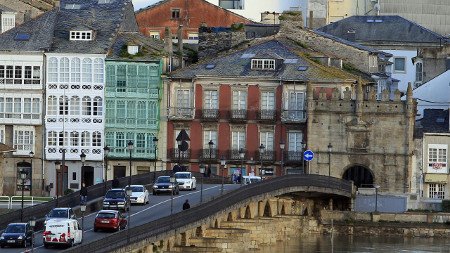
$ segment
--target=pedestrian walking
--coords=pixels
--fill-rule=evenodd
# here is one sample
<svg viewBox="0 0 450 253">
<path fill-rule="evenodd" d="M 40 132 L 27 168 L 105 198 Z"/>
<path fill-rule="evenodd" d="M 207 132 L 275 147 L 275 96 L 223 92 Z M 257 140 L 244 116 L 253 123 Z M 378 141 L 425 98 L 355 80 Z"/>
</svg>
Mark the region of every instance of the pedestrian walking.
<svg viewBox="0 0 450 253">
<path fill-rule="evenodd" d="M 183 205 L 183 210 L 186 210 L 190 208 L 190 205 L 188 200 L 187 198 Z"/>
<path fill-rule="evenodd" d="M 81 204 L 86 204 L 87 200 L 88 191 L 86 185 L 85 187 L 85 183 L 82 183 L 82 186 L 80 192 L 81 200 Z"/>
</svg>

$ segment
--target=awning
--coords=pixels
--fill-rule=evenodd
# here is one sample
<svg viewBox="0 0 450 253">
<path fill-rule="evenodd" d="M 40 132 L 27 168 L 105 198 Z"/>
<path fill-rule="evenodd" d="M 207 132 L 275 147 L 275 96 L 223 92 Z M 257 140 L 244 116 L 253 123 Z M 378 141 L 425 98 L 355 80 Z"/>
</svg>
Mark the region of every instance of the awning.
<svg viewBox="0 0 450 253">
<path fill-rule="evenodd" d="M 447 183 L 448 177 L 448 175 L 446 174 L 425 174 L 425 178 L 424 179 L 425 183 Z"/>
</svg>

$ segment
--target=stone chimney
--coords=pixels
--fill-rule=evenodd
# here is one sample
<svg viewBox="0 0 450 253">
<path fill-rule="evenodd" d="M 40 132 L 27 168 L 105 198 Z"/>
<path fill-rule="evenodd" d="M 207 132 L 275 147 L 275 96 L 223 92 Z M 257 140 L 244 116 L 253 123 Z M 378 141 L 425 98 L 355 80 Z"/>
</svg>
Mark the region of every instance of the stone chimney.
<svg viewBox="0 0 450 253">
<path fill-rule="evenodd" d="M 173 49 L 172 36 L 171 31 L 169 27 L 165 27 L 164 42 L 164 48 L 165 52 L 167 52 L 169 61 L 167 71 L 170 72 L 171 72 L 173 68 L 172 65 Z"/>
<path fill-rule="evenodd" d="M 177 32 L 178 42 L 178 47 L 179 63 L 179 67 L 183 68 L 183 25 L 179 25 Z"/>
<path fill-rule="evenodd" d="M 315 12 L 311 11 L 309 12 L 308 27 L 311 29 L 313 29 L 314 25 L 313 27 L 314 18 L 314 14 L 313 13 Z"/>
<path fill-rule="evenodd" d="M 295 11 L 291 11 L 289 12 L 285 12 L 281 15 L 279 19 L 280 21 L 280 33 L 291 34 L 292 32 L 293 31 L 304 28 L 302 13 L 299 11 L 293 12 Z"/>
</svg>

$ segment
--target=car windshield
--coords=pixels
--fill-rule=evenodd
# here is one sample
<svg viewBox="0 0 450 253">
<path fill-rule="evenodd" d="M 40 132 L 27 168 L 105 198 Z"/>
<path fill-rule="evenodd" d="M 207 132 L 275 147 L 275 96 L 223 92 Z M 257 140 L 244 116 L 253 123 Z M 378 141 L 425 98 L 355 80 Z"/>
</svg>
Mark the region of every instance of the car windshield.
<svg viewBox="0 0 450 253">
<path fill-rule="evenodd" d="M 144 191 L 144 187 L 142 186 L 131 186 L 132 193 L 133 192 L 142 192 Z M 128 187 L 127 188 L 128 190 Z"/>
<path fill-rule="evenodd" d="M 108 198 L 124 198 L 125 196 L 124 191 L 108 191 L 105 197 Z"/>
<path fill-rule="evenodd" d="M 25 231 L 25 227 L 24 225 L 20 225 L 16 224 L 17 225 L 10 225 L 6 228 L 5 233 L 24 233 Z"/>
<path fill-rule="evenodd" d="M 170 178 L 168 177 L 158 177 L 156 182 L 159 183 L 170 183 Z"/>
<path fill-rule="evenodd" d="M 261 181 L 261 179 L 257 178 L 251 178 L 250 181 L 252 183 L 256 183 Z"/>
<path fill-rule="evenodd" d="M 55 210 L 55 209 L 51 211 L 48 216 L 50 218 L 66 218 L 68 217 L 67 210 Z"/>
<path fill-rule="evenodd" d="M 115 214 L 113 213 L 111 213 L 101 212 L 97 214 L 97 218 L 105 218 L 110 219 L 115 218 Z"/>
<path fill-rule="evenodd" d="M 175 178 L 180 179 L 188 179 L 190 178 L 190 174 L 188 173 L 176 173 L 175 176 Z"/>
</svg>

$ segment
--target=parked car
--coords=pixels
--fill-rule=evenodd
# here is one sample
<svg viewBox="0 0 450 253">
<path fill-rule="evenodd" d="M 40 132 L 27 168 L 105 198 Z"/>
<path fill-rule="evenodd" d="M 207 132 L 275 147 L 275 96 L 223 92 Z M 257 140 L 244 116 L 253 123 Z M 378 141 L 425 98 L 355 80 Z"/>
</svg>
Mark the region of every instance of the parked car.
<svg viewBox="0 0 450 253">
<path fill-rule="evenodd" d="M 6 246 L 21 246 L 26 248 L 29 245 L 31 245 L 32 235 L 33 231 L 32 231 L 30 226 L 26 223 L 10 223 L 3 232 L 0 237 L 0 247 L 3 248 Z"/>
<path fill-rule="evenodd" d="M 176 172 L 174 175 L 179 185 L 180 190 L 195 190 L 196 188 L 196 179 L 192 174 L 191 172 Z"/>
<path fill-rule="evenodd" d="M 168 176 L 159 176 L 154 183 L 153 188 L 153 195 L 157 195 L 157 194 L 162 192 L 167 193 L 179 194 L 179 185 L 177 181 L 175 180 L 174 184 L 170 182 L 170 177 Z"/>
<path fill-rule="evenodd" d="M 102 210 L 97 213 L 94 223 L 94 232 L 97 232 L 99 230 L 111 230 L 118 231 L 127 227 L 127 220 L 125 216 L 119 211 L 113 210 Z"/>
<path fill-rule="evenodd" d="M 146 189 L 144 185 L 131 185 L 132 194 L 130 198 L 131 203 L 143 204 L 144 205 L 149 203 L 149 193 L 147 189 Z M 128 187 L 127 185 L 126 190 Z"/>
<path fill-rule="evenodd" d="M 127 195 L 125 189 L 112 189 L 108 190 L 104 198 L 103 203 L 103 209 L 107 210 L 108 209 L 112 209 L 125 211 L 129 211 L 130 205 L 129 197 Z"/>
<path fill-rule="evenodd" d="M 83 236 L 82 229 L 79 223 L 76 219 L 58 218 L 53 218 L 46 222 L 43 234 L 43 242 L 45 249 L 52 245 L 62 245 L 72 247 L 73 245 L 82 243 Z"/>
<path fill-rule="evenodd" d="M 246 184 L 256 183 L 262 181 L 262 178 L 259 176 L 243 176 L 243 184 L 248 185 Z"/>
<path fill-rule="evenodd" d="M 45 217 L 45 222 L 46 222 L 50 219 L 57 218 L 76 219 L 76 216 L 72 208 L 68 207 L 63 207 L 59 208 L 55 208 L 50 211 Z"/>
</svg>

